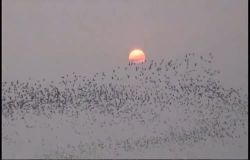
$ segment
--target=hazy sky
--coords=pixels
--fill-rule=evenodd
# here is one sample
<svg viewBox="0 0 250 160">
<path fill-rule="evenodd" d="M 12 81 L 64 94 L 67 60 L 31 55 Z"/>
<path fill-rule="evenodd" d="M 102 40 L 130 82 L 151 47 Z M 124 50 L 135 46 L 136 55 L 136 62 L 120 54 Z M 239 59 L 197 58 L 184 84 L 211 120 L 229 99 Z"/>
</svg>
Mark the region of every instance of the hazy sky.
<svg viewBox="0 0 250 160">
<path fill-rule="evenodd" d="M 205 55 L 212 52 L 215 57 L 215 66 L 221 69 L 222 78 L 230 85 L 238 87 L 244 87 L 248 86 L 247 79 L 248 52 L 247 37 L 248 33 L 247 28 L 248 23 L 247 18 L 247 0 L 3 0 L 2 23 L 2 55 L 3 79 L 8 80 L 12 79 L 43 78 L 52 79 L 69 72 L 74 72 L 82 74 L 87 74 L 99 71 L 104 71 L 108 70 L 114 66 L 128 64 L 128 52 L 135 47 L 141 48 L 146 52 L 146 57 L 150 59 L 173 58 L 181 56 L 189 52 L 193 52 Z"/>
</svg>

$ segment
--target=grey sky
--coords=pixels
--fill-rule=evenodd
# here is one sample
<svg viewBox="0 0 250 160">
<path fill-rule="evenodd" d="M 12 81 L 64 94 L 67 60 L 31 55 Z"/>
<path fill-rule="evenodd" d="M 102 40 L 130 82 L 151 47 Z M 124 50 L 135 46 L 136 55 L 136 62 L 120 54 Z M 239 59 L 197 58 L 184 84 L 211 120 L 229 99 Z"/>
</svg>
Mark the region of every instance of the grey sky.
<svg viewBox="0 0 250 160">
<path fill-rule="evenodd" d="M 150 59 L 173 58 L 181 56 L 188 52 L 193 52 L 205 55 L 211 51 L 215 57 L 216 67 L 220 68 L 223 80 L 233 87 L 244 87 L 248 86 L 247 79 L 248 52 L 247 37 L 248 33 L 247 28 L 247 0 L 52 0 L 3 0 L 2 47 L 2 56 L 3 80 L 20 79 L 27 79 L 27 77 L 53 79 L 69 72 L 74 72 L 82 74 L 87 74 L 95 72 L 108 70 L 114 66 L 128 64 L 128 52 L 135 47 L 142 48 L 146 53 L 146 57 Z"/>
</svg>

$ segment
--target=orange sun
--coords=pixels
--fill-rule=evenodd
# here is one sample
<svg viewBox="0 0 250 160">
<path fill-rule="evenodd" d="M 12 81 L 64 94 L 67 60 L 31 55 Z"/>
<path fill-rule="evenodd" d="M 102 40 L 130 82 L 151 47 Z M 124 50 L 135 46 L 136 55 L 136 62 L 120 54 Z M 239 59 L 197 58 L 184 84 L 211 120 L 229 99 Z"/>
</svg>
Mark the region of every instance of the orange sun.
<svg viewBox="0 0 250 160">
<path fill-rule="evenodd" d="M 130 52 L 129 57 L 129 61 L 135 63 L 141 63 L 145 61 L 145 55 L 143 51 L 139 49 L 134 49 L 134 50 Z"/>
</svg>

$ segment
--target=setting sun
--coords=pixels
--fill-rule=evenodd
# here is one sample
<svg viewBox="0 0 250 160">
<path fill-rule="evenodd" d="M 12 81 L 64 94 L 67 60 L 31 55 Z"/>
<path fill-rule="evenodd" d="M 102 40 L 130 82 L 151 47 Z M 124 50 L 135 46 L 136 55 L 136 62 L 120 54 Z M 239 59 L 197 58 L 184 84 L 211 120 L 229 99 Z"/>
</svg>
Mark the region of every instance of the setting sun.
<svg viewBox="0 0 250 160">
<path fill-rule="evenodd" d="M 139 49 L 134 49 L 134 50 L 130 52 L 129 57 L 129 61 L 135 63 L 141 63 L 145 61 L 145 55 L 143 51 Z"/>
</svg>

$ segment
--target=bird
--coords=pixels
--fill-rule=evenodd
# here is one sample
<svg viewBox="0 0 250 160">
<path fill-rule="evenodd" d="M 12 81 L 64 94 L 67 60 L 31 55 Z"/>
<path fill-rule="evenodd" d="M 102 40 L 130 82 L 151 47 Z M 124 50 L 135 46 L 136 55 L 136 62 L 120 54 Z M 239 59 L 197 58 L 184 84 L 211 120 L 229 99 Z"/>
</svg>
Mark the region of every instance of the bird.
<svg viewBox="0 0 250 160">
<path fill-rule="evenodd" d="M 183 59 L 178 60 L 172 59 L 165 61 L 163 57 L 160 61 L 152 60 L 139 65 L 130 63 L 128 65 L 115 67 L 117 69 L 111 69 L 109 73 L 105 72 L 98 72 L 91 75 L 81 76 L 74 73 L 61 76 L 60 82 L 52 81 L 48 81 L 49 84 L 43 83 L 45 78 L 40 81 L 33 81 L 23 82 L 19 80 L 2 82 L 2 113 L 4 118 L 8 118 L 12 121 L 34 112 L 38 115 L 45 115 L 50 118 L 57 114 L 78 118 L 83 114 L 89 113 L 91 121 L 90 126 L 97 124 L 98 120 L 94 117 L 97 115 L 104 117 L 103 122 L 99 128 L 110 128 L 121 123 L 138 124 L 145 126 L 151 127 L 154 137 L 142 138 L 138 140 L 128 139 L 123 140 L 118 144 L 124 144 L 124 150 L 132 150 L 133 147 L 154 145 L 164 143 L 171 141 L 182 144 L 196 143 L 210 138 L 221 138 L 223 137 L 236 138 L 240 136 L 235 133 L 239 127 L 244 127 L 247 123 L 246 119 L 248 114 L 247 108 L 244 103 L 245 99 L 241 92 L 234 88 L 227 88 L 211 73 L 218 72 L 209 66 L 201 67 L 200 60 L 204 60 L 203 56 L 197 56 L 195 60 L 195 55 L 190 53 L 185 55 Z M 177 120 L 176 121 L 165 115 L 171 114 L 175 115 L 177 113 L 183 116 Z M 174 126 L 175 128 L 168 127 L 167 129 L 159 127 L 161 124 L 165 126 Z M 186 124 L 194 127 L 189 129 L 184 128 Z M 209 54 L 212 64 L 212 54 Z"/>
</svg>

